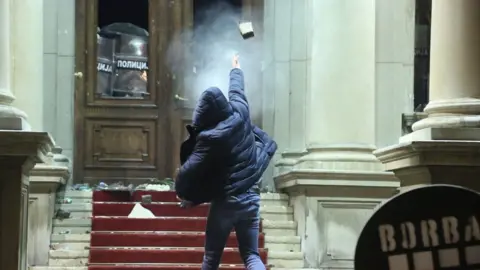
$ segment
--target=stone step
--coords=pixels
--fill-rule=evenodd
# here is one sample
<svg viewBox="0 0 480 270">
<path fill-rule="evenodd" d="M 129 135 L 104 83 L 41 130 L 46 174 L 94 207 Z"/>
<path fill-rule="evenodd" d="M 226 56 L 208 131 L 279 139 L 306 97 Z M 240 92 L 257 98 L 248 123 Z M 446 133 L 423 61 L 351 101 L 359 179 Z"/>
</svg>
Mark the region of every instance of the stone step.
<svg viewBox="0 0 480 270">
<path fill-rule="evenodd" d="M 288 201 L 289 199 L 288 195 L 283 193 L 273 193 L 269 192 L 267 193 L 261 193 L 261 199 L 264 200 L 273 200 L 284 201 Z"/>
<path fill-rule="evenodd" d="M 86 266 L 88 262 L 89 250 L 49 250 L 49 266 Z"/>
<path fill-rule="evenodd" d="M 55 227 L 52 229 L 52 233 L 55 234 L 67 235 L 74 234 L 88 234 L 91 232 L 91 228 L 87 227 Z"/>
<path fill-rule="evenodd" d="M 289 200 L 288 195 L 280 193 L 261 193 L 261 205 L 264 206 L 274 205 L 279 206 L 285 206 L 285 207 L 289 206 Z M 91 203 L 92 199 L 93 191 L 74 191 L 68 190 L 70 191 L 66 191 L 64 198 L 72 199 L 72 204 L 79 203 Z"/>
<path fill-rule="evenodd" d="M 50 258 L 49 261 L 49 267 L 53 267 L 51 266 L 58 267 L 86 267 L 88 264 L 88 257 L 86 258 L 66 259 L 62 259 Z"/>
<path fill-rule="evenodd" d="M 89 234 L 83 233 L 85 234 L 52 234 L 51 238 L 51 242 L 56 242 L 61 243 L 65 242 L 72 243 L 82 243 L 86 242 L 89 243 L 91 235 Z"/>
<path fill-rule="evenodd" d="M 88 267 L 86 266 L 31 266 L 27 269 L 32 270 L 88 270 Z"/>
<path fill-rule="evenodd" d="M 263 205 L 270 206 L 268 205 L 285 206 L 285 207 L 289 206 L 289 199 L 287 195 L 286 194 L 278 193 L 261 193 L 261 203 L 262 207 Z"/>
<path fill-rule="evenodd" d="M 91 229 L 91 219 L 89 218 L 70 218 L 68 219 L 62 219 L 64 220 L 54 219 L 53 222 L 53 234 L 81 234 L 90 233 Z"/>
<path fill-rule="evenodd" d="M 276 205 L 269 204 L 267 205 L 262 205 L 260 209 L 261 215 L 262 218 L 268 220 L 293 220 L 293 208 L 288 206 Z M 70 204 L 65 204 L 57 205 L 56 207 L 71 213 L 70 219 L 81 218 L 87 218 L 92 217 L 92 211 L 93 205 L 90 203 L 74 203 Z"/>
<path fill-rule="evenodd" d="M 70 218 L 87 218 L 92 217 L 92 203 L 90 202 L 78 203 L 79 202 L 74 202 L 70 204 L 64 204 L 56 205 L 56 209 L 62 209 L 62 210 L 70 212 Z"/>
<path fill-rule="evenodd" d="M 268 205 L 266 206 L 262 206 L 261 209 L 261 217 L 263 220 L 282 221 L 293 221 L 293 209 L 292 207 L 288 207 L 275 205 Z"/>
<path fill-rule="evenodd" d="M 65 196 L 66 198 L 77 199 L 91 199 L 93 195 L 93 192 L 91 191 L 80 191 L 72 190 L 68 190 L 65 192 Z"/>
<path fill-rule="evenodd" d="M 90 243 L 88 242 L 70 242 L 72 243 L 66 242 L 59 243 L 57 242 L 52 242 L 50 245 L 51 250 L 89 250 L 90 246 Z"/>
<path fill-rule="evenodd" d="M 58 199 L 65 198 L 63 199 L 67 199 L 67 198 L 72 200 L 72 203 L 91 203 L 92 201 L 92 195 L 93 195 L 92 191 L 75 191 L 69 190 L 64 193 L 59 195 Z"/>
<path fill-rule="evenodd" d="M 274 268 L 270 268 L 270 270 L 319 270 L 321 269 L 313 268 L 293 268 L 295 269 L 289 268 L 282 268 L 272 267 Z M 347 270 L 342 268 L 341 270 Z M 328 268 L 329 270 L 333 268 Z"/>
<path fill-rule="evenodd" d="M 72 203 L 70 204 L 57 204 L 56 207 L 66 211 L 75 212 L 92 212 L 92 203 Z"/>
<path fill-rule="evenodd" d="M 57 250 L 61 249 L 74 250 L 83 250 L 89 247 L 90 243 L 90 234 L 54 234 L 51 238 L 52 245 L 53 249 Z M 299 236 L 277 236 L 265 235 L 265 247 L 273 251 L 300 251 L 301 244 L 301 240 Z"/>
<path fill-rule="evenodd" d="M 61 197 L 57 197 L 57 201 L 56 203 L 64 204 L 81 203 L 92 203 L 92 198 L 77 198 Z M 72 201 L 69 203 L 65 203 L 66 198 L 67 199 L 69 199 Z"/>
<path fill-rule="evenodd" d="M 262 222 L 263 230 L 266 236 L 296 236 L 297 234 L 297 225 L 295 221 L 281 221 L 263 220 Z"/>
<path fill-rule="evenodd" d="M 89 254 L 89 251 L 87 250 L 69 250 L 63 249 L 65 250 L 50 250 L 49 253 L 50 258 L 57 259 L 65 259 L 84 258 L 88 258 Z"/>
<path fill-rule="evenodd" d="M 268 264 L 273 267 L 280 268 L 285 268 L 289 269 L 296 268 L 300 268 L 304 267 L 304 262 L 303 253 L 301 252 L 297 252 L 275 251 L 270 251 L 269 249 L 268 256 Z"/>
<path fill-rule="evenodd" d="M 273 236 L 269 238 L 276 238 L 272 240 L 266 239 L 265 248 L 267 248 L 271 251 L 280 251 L 297 252 L 301 251 L 301 247 L 300 240 L 297 236 L 292 236 L 282 237 L 278 236 L 274 237 Z M 90 247 L 90 241 L 84 242 L 51 242 L 51 250 L 88 250 Z M 289 238 L 294 240 L 283 240 Z"/>
<path fill-rule="evenodd" d="M 50 266 L 84 266 L 88 262 L 89 252 L 88 250 L 50 250 L 49 253 L 50 258 L 49 263 Z M 268 261 L 269 265 L 276 267 L 289 268 L 296 268 L 303 267 L 303 253 L 301 252 L 270 251 L 268 253 Z"/>
<path fill-rule="evenodd" d="M 31 266 L 27 269 L 32 270 L 88 270 L 88 267 L 86 266 L 72 266 L 74 267 L 68 266 Z M 294 268 L 296 269 L 288 268 L 279 268 L 273 267 L 275 268 L 270 268 L 270 270 L 318 270 L 320 269 L 306 268 Z"/>
<path fill-rule="evenodd" d="M 90 218 L 68 218 L 66 219 L 54 219 L 53 222 L 53 226 L 56 227 L 87 227 L 85 228 L 91 227 L 91 223 L 92 223 Z"/>
<path fill-rule="evenodd" d="M 301 250 L 301 238 L 298 236 L 276 236 L 266 235 L 265 238 L 265 248 L 266 248 L 270 251 L 281 251 L 296 252 L 300 252 Z"/>
</svg>

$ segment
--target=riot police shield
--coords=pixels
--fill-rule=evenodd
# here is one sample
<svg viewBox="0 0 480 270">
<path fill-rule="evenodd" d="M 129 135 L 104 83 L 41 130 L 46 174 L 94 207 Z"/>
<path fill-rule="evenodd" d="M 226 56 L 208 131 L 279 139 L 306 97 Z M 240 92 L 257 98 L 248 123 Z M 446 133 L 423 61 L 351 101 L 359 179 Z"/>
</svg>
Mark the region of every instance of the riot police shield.
<svg viewBox="0 0 480 270">
<path fill-rule="evenodd" d="M 113 54 L 113 60 L 115 64 L 113 80 L 112 96 L 117 97 L 142 97 L 148 94 L 147 89 L 148 54 L 148 31 L 129 23 L 114 23 L 103 28 L 101 32 L 107 32 L 116 35 L 115 50 Z"/>
<path fill-rule="evenodd" d="M 113 55 L 115 43 L 115 39 L 111 36 L 104 36 L 100 31 L 97 35 L 97 82 L 96 91 L 98 95 L 105 96 L 112 96 L 112 77 L 114 69 L 113 68 Z"/>
</svg>

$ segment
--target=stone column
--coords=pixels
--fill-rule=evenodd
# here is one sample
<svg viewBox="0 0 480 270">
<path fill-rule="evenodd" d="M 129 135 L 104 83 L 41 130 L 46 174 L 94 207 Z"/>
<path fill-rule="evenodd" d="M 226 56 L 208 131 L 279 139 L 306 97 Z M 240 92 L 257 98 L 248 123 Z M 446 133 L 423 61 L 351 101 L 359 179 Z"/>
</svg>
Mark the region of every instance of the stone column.
<svg viewBox="0 0 480 270">
<path fill-rule="evenodd" d="M 26 130 L 31 129 L 26 121 L 27 115 L 22 111 L 12 106 L 12 103 L 15 99 L 11 89 L 12 87 L 12 71 L 14 70 L 13 59 L 13 53 L 12 46 L 14 45 L 11 38 L 12 31 L 11 18 L 11 3 L 14 1 L 8 0 L 0 0 L 0 59 L 2 59 L 0 62 L 0 129 L 19 130 Z"/>
<path fill-rule="evenodd" d="M 432 10 L 430 84 L 430 101 L 425 109 L 428 117 L 414 124 L 412 133 L 400 138 L 400 144 L 381 149 L 374 154 L 386 165 L 387 170 L 394 171 L 404 186 L 438 183 L 445 183 L 461 185 L 480 190 L 480 184 L 477 180 L 480 173 L 480 158 L 478 154 L 480 147 L 480 42 L 479 34 L 480 22 L 480 1 L 472 0 L 434 0 L 432 4 Z"/>
<path fill-rule="evenodd" d="M 425 109 L 429 117 L 412 125 L 414 131 L 426 128 L 445 128 L 480 127 L 480 40 L 479 36 L 480 20 L 480 1 L 470 0 L 451 1 L 445 0 L 437 0 L 432 2 L 432 20 L 430 74 L 430 101 Z"/>
<path fill-rule="evenodd" d="M 365 167 L 366 163 L 378 165 L 375 157 L 371 154 L 375 143 L 375 2 L 370 0 L 354 1 L 328 1 L 312 1 L 311 8 L 319 13 L 312 19 L 311 38 L 311 60 L 307 77 L 307 87 L 306 140 L 309 153 L 301 159 L 299 167 L 306 168 L 326 168 L 331 163 L 336 163 L 345 165 L 344 169 L 353 169 L 354 164 L 346 165 L 351 161 L 361 161 L 360 167 Z"/>
<path fill-rule="evenodd" d="M 44 79 L 43 65 L 43 52 L 44 42 L 43 27 L 44 23 L 43 18 L 43 0 L 31 1 L 15 1 L 10 1 L 10 23 L 10 32 L 12 51 L 14 58 L 13 65 L 12 82 L 14 86 L 12 90 L 16 98 L 13 104 L 24 111 L 29 115 L 29 122 L 33 130 L 40 131 L 44 131 L 43 120 L 44 93 L 43 91 Z"/>
<path fill-rule="evenodd" d="M 290 106 L 287 118 L 277 118 L 277 110 L 285 114 L 283 103 L 277 104 L 277 91 L 275 95 L 275 138 L 289 143 L 282 159 L 277 163 L 279 170 L 275 177 L 275 182 L 279 190 L 289 193 L 298 226 L 297 230 L 302 239 L 302 250 L 305 254 L 305 266 L 320 269 L 329 268 L 348 269 L 353 268 L 354 247 L 361 228 L 377 204 L 393 195 L 399 184 L 393 173 L 383 172 L 383 166 L 372 153 L 375 148 L 377 129 L 376 56 L 376 1 L 372 0 L 311 0 L 301 1 L 293 0 L 289 9 L 303 11 L 291 17 L 293 29 L 278 28 L 282 36 L 286 32 L 295 33 L 290 42 L 290 47 L 307 48 L 304 56 L 295 61 L 290 57 L 290 93 L 283 93 Z M 392 91 L 380 87 L 378 91 Z M 286 17 L 274 15 L 282 20 Z M 303 28 L 305 35 L 299 36 Z M 300 77 L 303 67 L 305 75 Z"/>
</svg>

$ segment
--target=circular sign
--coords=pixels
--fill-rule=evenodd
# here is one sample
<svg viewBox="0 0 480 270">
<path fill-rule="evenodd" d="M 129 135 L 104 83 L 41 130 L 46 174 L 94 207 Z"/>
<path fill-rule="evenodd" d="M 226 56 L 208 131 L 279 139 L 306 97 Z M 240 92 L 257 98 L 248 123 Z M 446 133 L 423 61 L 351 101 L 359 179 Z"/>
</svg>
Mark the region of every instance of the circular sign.
<svg viewBox="0 0 480 270">
<path fill-rule="evenodd" d="M 432 185 L 411 190 L 395 196 L 380 207 L 371 217 L 363 229 L 358 240 L 355 253 L 355 270 L 423 270 L 446 269 L 452 270 L 467 269 L 480 269 L 480 193 L 461 187 L 446 185 Z"/>
</svg>

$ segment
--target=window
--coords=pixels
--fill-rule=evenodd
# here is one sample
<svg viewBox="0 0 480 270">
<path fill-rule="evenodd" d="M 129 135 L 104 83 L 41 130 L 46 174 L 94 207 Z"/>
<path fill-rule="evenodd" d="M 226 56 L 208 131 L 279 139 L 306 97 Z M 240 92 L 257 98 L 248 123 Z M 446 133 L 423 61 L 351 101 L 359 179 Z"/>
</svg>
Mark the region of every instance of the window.
<svg viewBox="0 0 480 270">
<path fill-rule="evenodd" d="M 142 99 L 149 95 L 147 86 L 148 82 L 148 53 L 149 31 L 149 7 L 148 0 L 98 0 L 97 56 L 97 72 L 96 97 L 99 98 Z"/>
<path fill-rule="evenodd" d="M 431 0 L 417 0 L 416 3 L 415 36 L 415 47 L 414 70 L 414 107 L 416 112 L 422 112 L 429 100 L 429 84 L 430 36 Z"/>
</svg>

